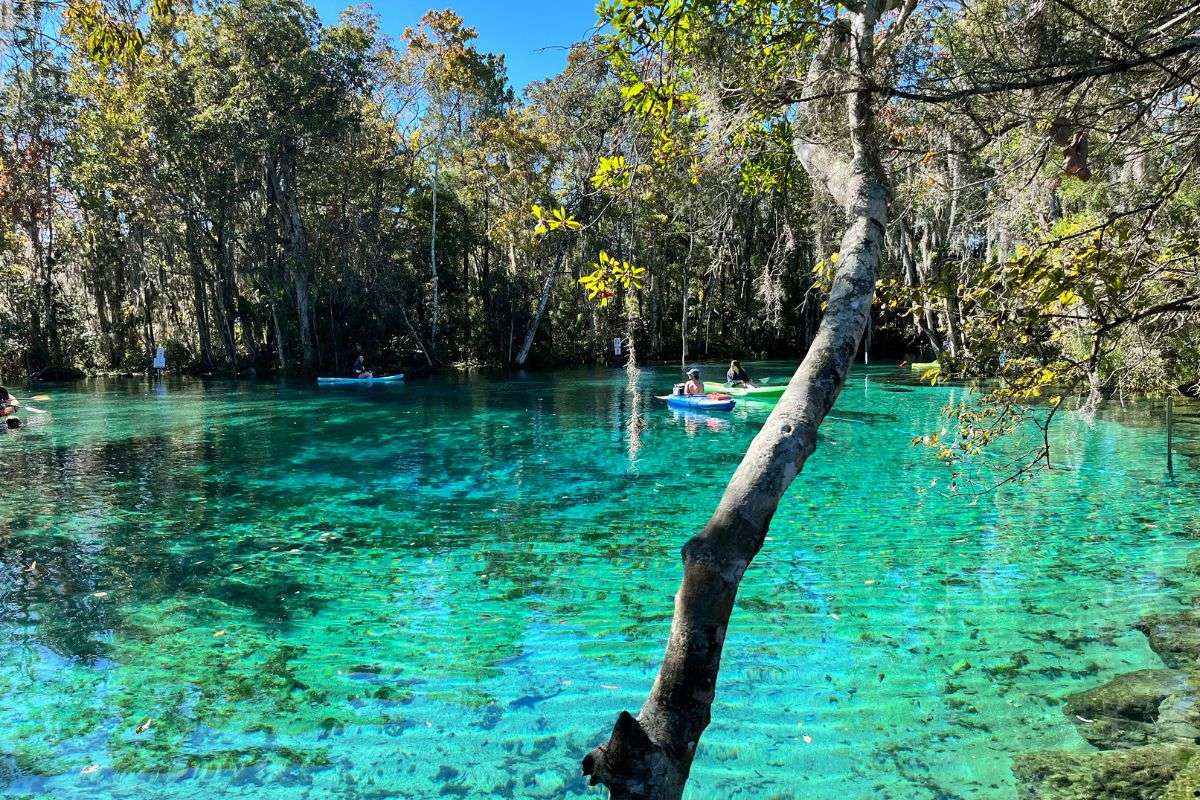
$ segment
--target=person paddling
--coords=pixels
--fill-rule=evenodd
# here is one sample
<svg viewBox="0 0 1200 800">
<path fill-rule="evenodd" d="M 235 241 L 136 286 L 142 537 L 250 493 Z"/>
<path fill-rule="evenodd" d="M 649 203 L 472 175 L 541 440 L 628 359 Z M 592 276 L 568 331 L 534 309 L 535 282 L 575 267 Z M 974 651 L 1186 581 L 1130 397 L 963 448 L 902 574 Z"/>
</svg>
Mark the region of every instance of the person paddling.
<svg viewBox="0 0 1200 800">
<path fill-rule="evenodd" d="M 16 397 L 11 394 L 7 388 L 0 386 L 0 416 L 7 416 L 16 413 L 20 405 Z"/>
<path fill-rule="evenodd" d="M 373 373 L 365 368 L 365 360 L 361 350 L 360 350 L 352 368 L 352 373 L 355 378 L 369 378 L 373 377 Z"/>
<path fill-rule="evenodd" d="M 688 380 L 684 387 L 683 393 L 686 395 L 702 395 L 706 393 L 701 379 L 700 372 L 697 368 L 692 368 L 687 371 Z"/>
<path fill-rule="evenodd" d="M 726 378 L 727 384 L 732 387 L 756 388 L 749 375 L 741 365 L 739 360 L 734 359 L 730 362 L 730 366 Z"/>
</svg>

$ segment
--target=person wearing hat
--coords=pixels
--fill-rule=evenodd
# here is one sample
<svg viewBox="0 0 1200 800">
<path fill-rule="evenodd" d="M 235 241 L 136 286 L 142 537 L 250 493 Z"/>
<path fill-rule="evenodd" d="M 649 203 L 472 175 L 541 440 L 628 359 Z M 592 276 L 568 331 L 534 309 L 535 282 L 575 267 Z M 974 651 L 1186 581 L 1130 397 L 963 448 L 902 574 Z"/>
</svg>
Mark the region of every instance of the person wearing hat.
<svg viewBox="0 0 1200 800">
<path fill-rule="evenodd" d="M 702 395 L 706 393 L 701 378 L 699 369 L 692 368 L 687 371 L 688 382 L 685 385 L 683 394 L 687 395 Z"/>
</svg>

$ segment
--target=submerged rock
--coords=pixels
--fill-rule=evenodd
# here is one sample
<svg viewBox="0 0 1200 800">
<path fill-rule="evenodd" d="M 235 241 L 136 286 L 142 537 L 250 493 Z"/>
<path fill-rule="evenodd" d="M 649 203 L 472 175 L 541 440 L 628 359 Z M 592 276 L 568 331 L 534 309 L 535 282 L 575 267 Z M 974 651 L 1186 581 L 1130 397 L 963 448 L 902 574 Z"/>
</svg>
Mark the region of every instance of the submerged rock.
<svg viewBox="0 0 1200 800">
<path fill-rule="evenodd" d="M 1200 750 L 1193 745 L 1153 745 L 1132 749 L 1094 753 L 1038 752 L 1019 755 L 1014 760 L 1013 771 L 1018 781 L 1018 800 L 1168 800 L 1167 791 L 1192 763 L 1200 764 L 1200 759 L 1195 758 Z M 1193 796 L 1180 795 L 1169 800 Z"/>
<path fill-rule="evenodd" d="M 1101 749 L 1131 748 L 1154 743 L 1186 742 L 1193 743 L 1200 737 L 1200 710 L 1197 706 L 1197 687 L 1195 678 L 1188 673 L 1177 670 L 1141 670 L 1120 675 L 1103 685 L 1068 696 L 1064 710 L 1084 738 Z"/>
<path fill-rule="evenodd" d="M 1173 780 L 1164 793 L 1161 800 L 1194 800 L 1200 796 L 1200 757 L 1190 759 L 1187 764 Z"/>
<path fill-rule="evenodd" d="M 1145 634 L 1152 650 L 1159 655 L 1167 666 L 1177 669 L 1189 669 L 1200 667 L 1200 613 L 1189 611 L 1175 614 L 1150 615 L 1139 621 L 1134 627 Z"/>
</svg>

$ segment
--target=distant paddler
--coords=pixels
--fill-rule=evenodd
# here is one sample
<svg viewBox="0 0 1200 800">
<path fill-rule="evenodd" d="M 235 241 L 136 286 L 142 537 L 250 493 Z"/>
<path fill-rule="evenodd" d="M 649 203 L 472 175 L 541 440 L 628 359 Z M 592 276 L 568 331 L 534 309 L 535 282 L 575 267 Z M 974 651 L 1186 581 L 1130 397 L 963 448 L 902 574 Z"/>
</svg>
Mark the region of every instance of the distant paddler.
<svg viewBox="0 0 1200 800">
<path fill-rule="evenodd" d="M 741 365 L 739 360 L 735 359 L 730 361 L 730 366 L 727 372 L 726 378 L 726 382 L 730 387 L 753 388 L 757 388 L 756 384 L 752 382 L 751 377 Z"/>
<path fill-rule="evenodd" d="M 355 378 L 361 379 L 374 377 L 373 372 L 366 369 L 364 356 L 360 348 L 357 353 L 357 357 L 352 368 L 352 373 Z"/>
</svg>

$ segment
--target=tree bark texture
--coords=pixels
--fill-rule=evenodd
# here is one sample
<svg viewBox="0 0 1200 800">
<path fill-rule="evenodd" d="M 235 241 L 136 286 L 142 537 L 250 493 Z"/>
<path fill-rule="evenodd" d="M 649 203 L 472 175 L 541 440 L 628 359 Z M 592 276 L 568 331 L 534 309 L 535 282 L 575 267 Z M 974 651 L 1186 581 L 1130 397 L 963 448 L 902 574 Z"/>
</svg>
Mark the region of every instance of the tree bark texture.
<svg viewBox="0 0 1200 800">
<path fill-rule="evenodd" d="M 312 372 L 316 362 L 311 315 L 309 306 L 308 261 L 308 241 L 299 202 L 296 171 L 293 154 L 286 151 L 275 159 L 268 159 L 268 183 L 272 190 L 277 208 L 281 236 L 286 248 L 284 260 L 286 280 L 291 290 L 298 318 L 302 363 L 305 372 Z"/>
<path fill-rule="evenodd" d="M 544 315 L 547 310 L 560 273 L 565 251 L 560 251 L 555 260 L 545 280 L 537 309 L 528 329 L 515 361 L 516 366 L 521 367 L 525 366 L 539 327 Z"/>
<path fill-rule="evenodd" d="M 583 760 L 583 770 L 593 784 L 605 784 L 614 800 L 680 800 L 699 740 L 710 720 L 724 640 L 741 578 L 762 545 L 780 499 L 817 445 L 817 430 L 841 390 L 868 321 L 884 238 L 889 198 L 873 132 L 874 105 L 868 78 L 873 60 L 873 33 L 879 10 L 876 0 L 869 0 L 852 15 L 849 32 L 849 77 L 854 88 L 847 99 L 852 156 L 802 138 L 794 142 L 798 158 L 817 184 L 829 191 L 846 212 L 846 227 L 825 314 L 806 355 L 777 406 L 751 444 L 706 526 L 682 547 L 684 576 L 674 602 L 674 615 L 666 651 L 657 679 L 637 717 L 622 710 L 607 742 L 595 748 Z"/>
</svg>

